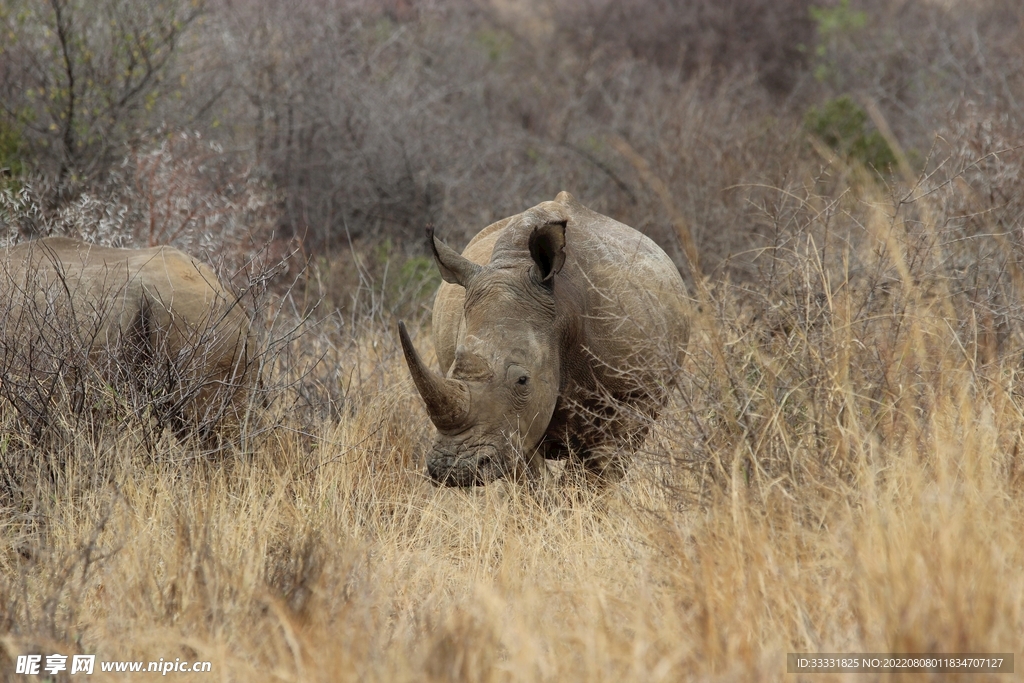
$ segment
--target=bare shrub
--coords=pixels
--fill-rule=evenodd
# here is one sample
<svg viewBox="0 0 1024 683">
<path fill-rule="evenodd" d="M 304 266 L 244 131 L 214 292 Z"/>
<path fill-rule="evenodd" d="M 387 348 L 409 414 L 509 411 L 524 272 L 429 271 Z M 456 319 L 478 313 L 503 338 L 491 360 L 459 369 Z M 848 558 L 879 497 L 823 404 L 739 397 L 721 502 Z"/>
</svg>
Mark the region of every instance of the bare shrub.
<svg viewBox="0 0 1024 683">
<path fill-rule="evenodd" d="M 143 6 L 117 0 L 84 3 L 77 0 L 53 0 L 47 3 L 17 1 L 7 4 L 0 13 L 0 25 L 6 33 L 0 70 L 0 117 L 24 138 L 32 168 L 52 178 L 54 193 L 45 197 L 48 206 L 72 199 L 93 181 L 101 181 L 122 153 L 121 145 L 155 128 L 149 116 L 155 105 L 172 99 L 173 81 L 168 77 L 183 34 L 202 12 L 202 3 L 167 0 Z"/>
<path fill-rule="evenodd" d="M 88 193 L 81 194 L 73 201 L 55 208 L 47 206 L 45 198 L 54 191 L 45 176 L 31 176 L 19 187 L 7 186 L 0 189 L 0 243 L 10 245 L 40 237 L 61 235 L 114 246 L 127 246 L 136 218 L 126 204 L 123 190 L 115 185 L 98 197 Z"/>
<path fill-rule="evenodd" d="M 251 167 L 242 167 L 216 143 L 205 141 L 198 132 L 162 132 L 155 147 L 129 154 L 118 169 L 110 171 L 106 183 L 56 208 L 48 208 L 45 201 L 47 180 L 43 177 L 30 177 L 19 187 L 0 187 L 0 234 L 5 243 L 12 244 L 36 237 L 64 235 L 103 245 L 121 247 L 151 247 L 169 244 L 218 265 L 222 273 L 231 277 L 256 259 L 268 267 L 288 262 L 292 245 L 274 241 L 279 211 L 276 195 Z"/>
<path fill-rule="evenodd" d="M 660 210 L 605 141 L 610 132 L 622 134 L 671 175 L 672 188 L 694 195 L 695 225 L 712 225 L 723 199 L 719 188 L 744 180 L 734 171 L 759 166 L 775 149 L 764 150 L 743 129 L 749 121 L 741 112 L 764 119 L 764 92 L 753 78 L 686 77 L 631 55 L 604 51 L 577 52 L 571 42 L 546 40 L 545 33 L 529 31 L 499 13 L 462 7 L 460 3 L 421 5 L 416 19 L 398 23 L 370 5 L 337 1 L 328 10 L 308 4 L 243 13 L 227 8 L 217 15 L 218 35 L 236 67 L 236 79 L 247 84 L 230 113 L 239 119 L 221 136 L 255 130 L 252 153 L 284 196 L 283 234 L 302 237 L 310 251 L 388 239 L 404 255 L 422 254 L 419 232 L 430 221 L 444 228 L 458 244 L 489 223 L 569 189 L 595 207 L 652 233 L 671 252 L 673 235 L 659 233 Z M 721 141 L 729 147 L 722 164 L 693 163 Z M 723 132 L 712 129 L 715 121 L 736 122 Z M 316 43 L 316 51 L 283 48 Z M 761 145 L 781 138 L 765 133 Z M 684 112 L 682 116 L 663 117 L 667 111 Z M 714 176 L 714 169 L 723 169 L 724 180 Z M 654 152 L 681 148 L 687 153 Z M 713 104 L 703 102 L 710 90 Z"/>
<path fill-rule="evenodd" d="M 818 23 L 818 54 L 815 67 L 817 88 L 823 86 L 834 95 L 852 93 L 878 102 L 897 137 L 919 163 L 923 162 L 937 129 L 943 126 L 948 113 L 966 99 L 1009 113 L 1014 111 L 1024 95 L 1024 54 L 1017 36 L 1022 11 L 1019 3 L 1006 0 L 987 0 L 971 3 L 912 2 L 893 3 L 882 0 L 865 0 L 823 7 Z"/>
<path fill-rule="evenodd" d="M 726 73 L 741 71 L 754 74 L 769 91 L 783 95 L 789 92 L 800 77 L 807 60 L 808 47 L 813 42 L 814 28 L 809 9 L 812 4 L 809 0 L 789 0 L 782 2 L 741 0 L 728 2 L 671 0 L 614 2 L 591 0 L 587 2 L 553 2 L 557 36 L 566 36 L 580 50 L 626 50 L 630 55 L 653 63 L 663 69 L 691 78 L 707 68 Z"/>
<path fill-rule="evenodd" d="M 123 182 L 133 182 L 133 209 L 139 216 L 133 236 L 135 243 L 146 246 L 173 245 L 194 254 L 218 257 L 238 267 L 273 238 L 278 216 L 275 195 L 250 167 L 240 168 L 218 143 L 205 141 L 199 132 L 165 132 L 158 146 L 150 150 L 132 153 L 124 163 L 127 168 Z"/>
</svg>

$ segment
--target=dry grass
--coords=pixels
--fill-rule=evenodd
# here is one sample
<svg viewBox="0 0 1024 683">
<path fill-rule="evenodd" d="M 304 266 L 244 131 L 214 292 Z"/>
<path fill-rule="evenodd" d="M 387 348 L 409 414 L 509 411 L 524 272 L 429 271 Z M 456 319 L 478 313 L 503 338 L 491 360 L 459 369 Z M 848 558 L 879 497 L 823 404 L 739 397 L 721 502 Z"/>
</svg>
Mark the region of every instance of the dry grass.
<svg viewBox="0 0 1024 683">
<path fill-rule="evenodd" d="M 246 448 L 212 461 L 169 437 L 144 450 L 132 430 L 64 446 L 65 452 L 33 451 L 36 470 L 23 473 L 19 494 L 3 514 L 0 583 L 0 670 L 10 677 L 12 656 L 28 652 L 94 653 L 104 660 L 208 659 L 221 680 L 502 681 L 783 680 L 787 652 L 1011 652 L 1024 650 L 1024 548 L 1019 542 L 1024 517 L 1019 449 L 1024 428 L 1017 248 L 996 228 L 964 234 L 978 217 L 943 204 L 955 181 L 886 189 L 856 169 L 832 165 L 827 174 L 762 194 L 765 219 L 777 228 L 756 290 L 707 281 L 699 290 L 699 326 L 682 384 L 624 484 L 601 491 L 568 489 L 544 504 L 511 484 L 470 491 L 433 489 L 422 474 L 421 454 L 431 434 L 387 320 L 378 315 L 345 334 L 320 329 L 295 342 L 303 355 L 332 359 L 296 381 L 296 406 L 326 392 L 335 397 L 332 411 L 297 410 L 284 399 L 271 406 L 282 426 L 254 438 Z M 1003 239 L 1002 258 L 977 259 L 969 273 L 956 265 L 981 241 Z M 0 453 L 27 447 L 2 436 Z M 982 297 L 966 283 L 986 282 Z"/>
</svg>

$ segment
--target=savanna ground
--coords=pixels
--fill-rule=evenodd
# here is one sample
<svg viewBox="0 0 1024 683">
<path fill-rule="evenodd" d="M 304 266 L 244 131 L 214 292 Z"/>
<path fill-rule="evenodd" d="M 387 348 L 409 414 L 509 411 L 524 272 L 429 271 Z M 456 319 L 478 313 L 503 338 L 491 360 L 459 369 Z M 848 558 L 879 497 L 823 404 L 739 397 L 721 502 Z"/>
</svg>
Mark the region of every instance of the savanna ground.
<svg viewBox="0 0 1024 683">
<path fill-rule="evenodd" d="M 85 55 L 90 40 L 120 45 L 136 33 L 89 32 L 72 1 L 0 7 L 13 47 L 4 47 L 1 224 L 8 240 L 61 232 L 113 244 L 173 243 L 205 256 L 250 293 L 263 338 L 267 385 L 247 424 L 218 445 L 153 429 L 152 412 L 73 410 L 56 394 L 45 434 L 32 433 L 10 401 L 0 402 L 0 672 L 11 681 L 19 653 L 96 654 L 101 660 L 209 660 L 213 674 L 167 674 L 179 680 L 564 681 L 786 680 L 786 652 L 1024 652 L 1024 384 L 1024 137 L 1018 104 L 1024 96 L 1024 14 L 1014 2 L 779 2 L 588 4 L 328 3 L 166 4 L 137 16 L 112 1 L 102 8 L 151 29 L 148 62 L 113 50 L 113 67 Z M 677 260 L 694 296 L 695 331 L 677 388 L 624 483 L 599 490 L 567 486 L 543 500 L 514 483 L 467 491 L 432 488 L 423 475 L 423 456 L 433 432 L 404 367 L 395 329 L 398 316 L 414 323 L 417 346 L 429 350 L 428 308 L 436 278 L 421 246 L 422 225 L 430 220 L 456 246 L 488 222 L 553 197 L 560 190 L 653 236 Z M 975 674 L 856 675 L 857 680 L 986 679 Z M 120 82 L 120 60 L 156 67 L 151 78 Z"/>
</svg>

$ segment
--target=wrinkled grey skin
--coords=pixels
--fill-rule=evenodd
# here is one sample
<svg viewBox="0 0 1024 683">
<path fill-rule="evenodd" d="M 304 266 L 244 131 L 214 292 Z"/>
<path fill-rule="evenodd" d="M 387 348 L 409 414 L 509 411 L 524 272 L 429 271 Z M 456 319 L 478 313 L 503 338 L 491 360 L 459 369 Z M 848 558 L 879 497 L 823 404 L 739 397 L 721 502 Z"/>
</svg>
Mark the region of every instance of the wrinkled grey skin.
<svg viewBox="0 0 1024 683">
<path fill-rule="evenodd" d="M 400 333 L 409 369 L 438 433 L 427 460 L 428 473 L 435 483 L 453 486 L 482 485 L 501 477 L 537 479 L 547 471 L 545 459 L 571 458 L 569 465 L 580 466 L 603 482 L 621 479 L 632 452 L 642 443 L 681 367 L 690 330 L 690 301 L 676 266 L 652 240 L 627 226 L 585 208 L 564 191 L 557 198 L 484 228 L 460 255 L 427 233 L 435 258 L 444 280 L 435 299 L 432 324 L 435 347 L 443 376 L 425 366 L 400 322 Z"/>
<path fill-rule="evenodd" d="M 189 404 L 187 412 L 207 422 L 227 410 L 237 413 L 248 399 L 248 392 L 259 380 L 252 366 L 256 342 L 247 312 L 209 266 L 174 248 L 165 246 L 145 249 L 122 249 L 103 247 L 61 237 L 48 237 L 0 250 L 0 343 L 22 347 L 32 344 L 31 336 L 49 333 L 39 325 L 75 323 L 80 329 L 68 331 L 94 354 L 127 342 L 132 350 L 124 357 L 134 374 L 153 372 L 141 364 L 169 363 L 189 386 L 180 400 Z M 48 311 L 60 310 L 72 320 L 43 321 Z"/>
</svg>

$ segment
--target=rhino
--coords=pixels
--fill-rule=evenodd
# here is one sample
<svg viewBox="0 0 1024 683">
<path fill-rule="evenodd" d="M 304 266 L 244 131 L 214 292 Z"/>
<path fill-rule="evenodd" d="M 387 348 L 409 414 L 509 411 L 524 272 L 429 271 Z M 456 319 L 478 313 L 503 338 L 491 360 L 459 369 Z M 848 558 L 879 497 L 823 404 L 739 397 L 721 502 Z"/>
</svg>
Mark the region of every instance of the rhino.
<svg viewBox="0 0 1024 683">
<path fill-rule="evenodd" d="M 0 357 L 9 385 L 3 393 L 32 422 L 45 410 L 30 394 L 46 379 L 65 375 L 79 382 L 84 364 L 99 368 L 102 382 L 134 382 L 140 397 L 156 406 L 182 430 L 189 424 L 209 430 L 230 413 L 237 415 L 259 381 L 255 366 L 256 338 L 246 309 L 209 266 L 170 246 L 141 249 L 108 248 L 62 237 L 50 237 L 0 249 Z"/>
<path fill-rule="evenodd" d="M 584 207 L 566 191 L 553 200 L 487 226 L 472 239 L 461 255 L 434 237 L 433 227 L 426 228 L 429 247 L 443 279 L 433 305 L 432 334 L 441 373 L 428 368 L 414 346 L 403 321 L 398 326 L 406 363 L 437 434 L 427 458 L 427 472 L 435 484 L 464 487 L 482 485 L 503 477 L 533 481 L 550 479 L 546 460 L 560 460 L 601 484 L 620 480 L 679 376 L 690 334 L 692 308 L 687 289 L 672 259 L 648 237 L 621 223 Z"/>
</svg>

